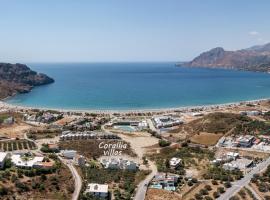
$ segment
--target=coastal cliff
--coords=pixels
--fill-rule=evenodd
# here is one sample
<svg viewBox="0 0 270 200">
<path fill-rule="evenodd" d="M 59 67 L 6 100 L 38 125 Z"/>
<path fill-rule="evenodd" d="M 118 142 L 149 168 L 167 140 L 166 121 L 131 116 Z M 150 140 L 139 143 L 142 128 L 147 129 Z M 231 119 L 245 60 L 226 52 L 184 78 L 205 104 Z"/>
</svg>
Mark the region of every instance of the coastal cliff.
<svg viewBox="0 0 270 200">
<path fill-rule="evenodd" d="M 190 62 L 178 63 L 177 66 L 197 67 L 218 68 L 233 69 L 253 71 L 270 72 L 270 43 L 267 44 L 255 46 L 245 49 L 234 51 L 227 51 L 220 47 L 215 48 L 201 54 Z"/>
<path fill-rule="evenodd" d="M 0 63 L 0 99 L 7 98 L 5 97 L 16 95 L 14 94 L 21 93 L 25 93 L 30 92 L 33 87 L 52 83 L 54 82 L 54 80 L 46 75 L 31 70 L 30 68 L 23 64 L 15 63 L 17 64 L 4 63 Z"/>
</svg>

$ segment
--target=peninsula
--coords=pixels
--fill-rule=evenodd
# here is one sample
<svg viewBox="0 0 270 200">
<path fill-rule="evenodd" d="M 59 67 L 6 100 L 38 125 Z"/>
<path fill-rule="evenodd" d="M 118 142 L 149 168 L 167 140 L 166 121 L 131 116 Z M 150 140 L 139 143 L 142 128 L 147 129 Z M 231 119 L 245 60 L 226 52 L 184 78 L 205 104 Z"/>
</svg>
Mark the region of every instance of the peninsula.
<svg viewBox="0 0 270 200">
<path fill-rule="evenodd" d="M 17 64 L 4 63 L 0 63 L 0 99 L 3 99 L 7 97 L 12 96 L 18 93 L 26 93 L 30 91 L 33 87 L 52 83 L 55 81 L 51 78 L 44 74 L 38 73 L 34 71 L 33 72 L 30 68 L 23 64 L 15 63 Z"/>
<path fill-rule="evenodd" d="M 196 67 L 218 68 L 233 69 L 250 71 L 269 72 L 270 70 L 270 43 L 263 45 L 259 45 L 248 48 L 235 51 L 226 51 L 221 47 L 217 47 L 210 50 L 202 53 L 191 61 L 189 62 L 178 63 L 177 66 Z"/>
</svg>

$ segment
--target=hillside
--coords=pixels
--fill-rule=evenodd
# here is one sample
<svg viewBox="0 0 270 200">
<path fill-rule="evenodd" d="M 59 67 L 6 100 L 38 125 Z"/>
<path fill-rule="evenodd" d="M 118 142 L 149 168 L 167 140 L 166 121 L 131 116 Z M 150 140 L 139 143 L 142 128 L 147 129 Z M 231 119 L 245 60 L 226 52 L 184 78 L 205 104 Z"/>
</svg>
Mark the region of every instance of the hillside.
<svg viewBox="0 0 270 200">
<path fill-rule="evenodd" d="M 15 94 L 19 93 L 23 93 L 30 92 L 33 87 L 52 83 L 54 82 L 54 80 L 46 75 L 31 70 L 30 68 L 23 64 L 0 63 L 0 99 L 6 98 L 6 97 L 15 95 Z"/>
<path fill-rule="evenodd" d="M 270 72 L 270 43 L 267 44 L 255 46 L 245 49 L 234 51 L 227 51 L 220 47 L 215 48 L 201 54 L 189 62 L 187 62 L 176 64 L 180 66 L 195 67 L 221 68 L 230 69 L 234 69 L 251 71 Z"/>
</svg>

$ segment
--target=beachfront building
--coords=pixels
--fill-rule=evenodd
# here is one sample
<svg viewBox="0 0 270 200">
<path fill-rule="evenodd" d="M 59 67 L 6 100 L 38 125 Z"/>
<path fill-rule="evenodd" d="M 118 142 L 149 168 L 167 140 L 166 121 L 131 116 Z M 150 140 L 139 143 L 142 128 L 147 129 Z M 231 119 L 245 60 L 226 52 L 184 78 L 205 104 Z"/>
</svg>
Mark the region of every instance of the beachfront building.
<svg viewBox="0 0 270 200">
<path fill-rule="evenodd" d="M 159 129 L 162 128 L 169 128 L 175 126 L 177 126 L 183 124 L 183 120 L 169 116 L 158 116 L 160 117 L 156 117 L 152 118 L 152 120 L 154 124 L 155 127 Z"/>
<path fill-rule="evenodd" d="M 120 129 L 130 131 L 142 131 L 148 129 L 148 124 L 146 120 L 138 121 L 140 120 L 117 120 L 115 121 L 111 123 L 110 122 L 110 126 L 115 127 L 113 128 Z M 130 127 L 130 129 L 127 128 Z"/>
<path fill-rule="evenodd" d="M 0 169 L 4 169 L 3 168 L 5 164 L 5 160 L 7 159 L 8 155 L 8 153 L 2 152 L 0 152 Z"/>
<path fill-rule="evenodd" d="M 253 110 L 251 111 L 241 111 L 240 114 L 242 115 L 253 116 L 257 116 L 262 114 L 262 112 L 261 111 Z"/>
<path fill-rule="evenodd" d="M 102 164 L 104 168 L 113 169 L 120 169 L 134 171 L 138 169 L 138 164 L 133 161 L 128 160 L 120 158 L 104 158 L 102 159 L 101 160 L 101 164 Z"/>
<path fill-rule="evenodd" d="M 182 160 L 179 158 L 174 157 L 170 159 L 169 163 L 171 168 L 175 169 L 180 166 Z"/>
<path fill-rule="evenodd" d="M 107 194 L 109 194 L 108 189 L 108 185 L 104 184 L 91 183 L 89 184 L 88 184 L 86 189 L 85 192 L 85 193 L 89 193 L 95 196 L 95 197 L 107 199 L 109 195 Z"/>
<path fill-rule="evenodd" d="M 80 132 L 78 132 L 64 131 L 60 137 L 60 141 L 71 140 L 81 140 L 98 139 L 119 139 L 119 136 L 118 136 L 114 134 L 109 134 L 101 132 L 102 133 L 88 131 Z"/>
</svg>

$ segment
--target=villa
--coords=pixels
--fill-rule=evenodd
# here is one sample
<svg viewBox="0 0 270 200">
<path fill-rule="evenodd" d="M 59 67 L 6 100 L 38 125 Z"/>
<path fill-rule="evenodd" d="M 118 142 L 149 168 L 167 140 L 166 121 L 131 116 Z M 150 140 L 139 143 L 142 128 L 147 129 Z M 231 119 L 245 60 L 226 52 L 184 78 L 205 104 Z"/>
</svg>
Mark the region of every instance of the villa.
<svg viewBox="0 0 270 200">
<path fill-rule="evenodd" d="M 107 199 L 108 197 L 108 185 L 104 184 L 102 184 L 90 183 L 89 185 L 88 183 L 87 189 L 86 187 L 85 193 L 89 193 L 94 195 L 95 196 L 99 198 L 102 198 Z"/>
<path fill-rule="evenodd" d="M 179 177 L 178 175 L 162 173 L 157 173 L 152 180 L 149 187 L 151 188 L 160 189 L 164 189 L 170 191 L 175 191 L 176 189 L 176 187 Z"/>
<path fill-rule="evenodd" d="M 174 157 L 170 159 L 169 164 L 170 162 L 170 167 L 174 169 L 175 169 L 180 165 L 182 160 L 179 158 Z"/>
<path fill-rule="evenodd" d="M 104 168 L 113 169 L 120 169 L 133 171 L 137 170 L 138 166 L 134 161 L 130 161 L 125 159 L 119 158 L 105 158 L 101 159 L 101 164 L 102 164 Z"/>
<path fill-rule="evenodd" d="M 177 126 L 183 124 L 183 120 L 169 116 L 162 116 L 158 117 L 154 117 L 152 120 L 156 128 L 160 129 L 161 128 L 169 128 L 175 126 Z"/>
</svg>

